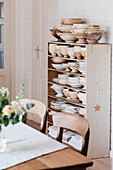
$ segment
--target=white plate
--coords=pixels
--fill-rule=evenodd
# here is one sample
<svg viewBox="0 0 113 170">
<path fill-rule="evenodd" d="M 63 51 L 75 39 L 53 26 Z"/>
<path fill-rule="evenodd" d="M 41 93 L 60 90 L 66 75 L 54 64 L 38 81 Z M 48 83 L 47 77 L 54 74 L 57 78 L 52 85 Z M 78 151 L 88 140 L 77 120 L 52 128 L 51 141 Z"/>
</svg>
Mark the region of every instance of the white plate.
<svg viewBox="0 0 113 170">
<path fill-rule="evenodd" d="M 54 68 L 58 70 L 65 70 L 63 66 L 60 64 L 52 64 L 53 68 Z"/>
<path fill-rule="evenodd" d="M 68 85 L 72 86 L 73 87 L 79 87 L 77 88 L 84 86 L 80 84 L 79 85 L 73 84 L 68 83 Z"/>
<path fill-rule="evenodd" d="M 57 82 L 56 83 L 58 82 L 58 78 L 53 78 L 53 82 Z"/>
</svg>

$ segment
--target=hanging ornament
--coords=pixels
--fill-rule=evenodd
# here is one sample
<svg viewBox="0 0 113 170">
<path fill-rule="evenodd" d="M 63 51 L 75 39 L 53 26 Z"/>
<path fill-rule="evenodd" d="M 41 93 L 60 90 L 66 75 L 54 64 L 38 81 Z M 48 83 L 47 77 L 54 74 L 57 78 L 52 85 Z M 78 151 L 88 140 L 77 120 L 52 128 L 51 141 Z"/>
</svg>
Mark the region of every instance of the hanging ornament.
<svg viewBox="0 0 113 170">
<path fill-rule="evenodd" d="M 98 105 L 94 106 L 95 111 L 100 111 L 101 106 L 99 104 L 99 72 L 97 70 L 97 80 L 96 84 L 97 90 L 96 89 L 97 93 L 97 104 Z"/>
</svg>

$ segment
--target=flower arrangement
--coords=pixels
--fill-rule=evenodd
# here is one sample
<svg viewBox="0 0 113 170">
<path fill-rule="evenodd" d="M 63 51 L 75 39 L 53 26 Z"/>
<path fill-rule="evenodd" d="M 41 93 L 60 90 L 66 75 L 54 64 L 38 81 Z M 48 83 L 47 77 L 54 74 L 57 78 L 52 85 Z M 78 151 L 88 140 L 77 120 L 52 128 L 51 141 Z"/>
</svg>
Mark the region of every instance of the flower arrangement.
<svg viewBox="0 0 113 170">
<path fill-rule="evenodd" d="M 16 95 L 16 100 L 14 101 L 9 101 L 7 98 L 9 94 L 9 92 L 8 88 L 2 87 L 0 90 L 0 133 L 2 129 L 2 125 L 7 126 L 10 124 L 8 123 L 12 123 L 13 125 L 19 122 L 24 120 L 25 118 L 24 113 L 27 113 L 26 109 L 20 104 L 20 102 L 23 97 L 24 86 L 22 83 L 20 86 L 20 92 L 19 92 L 17 97 Z M 32 108 L 35 105 L 32 103 L 28 103 L 26 106 L 26 107 L 28 110 Z"/>
</svg>

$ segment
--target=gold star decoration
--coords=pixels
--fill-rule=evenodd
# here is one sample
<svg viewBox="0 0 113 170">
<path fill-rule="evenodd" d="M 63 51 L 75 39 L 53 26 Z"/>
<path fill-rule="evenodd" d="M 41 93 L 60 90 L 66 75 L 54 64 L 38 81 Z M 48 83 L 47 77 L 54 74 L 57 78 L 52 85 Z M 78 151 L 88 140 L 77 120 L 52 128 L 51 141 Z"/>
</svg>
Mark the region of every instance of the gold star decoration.
<svg viewBox="0 0 113 170">
<path fill-rule="evenodd" d="M 95 107 L 94 105 L 95 111 L 100 111 L 101 106 L 98 105 L 98 103 Z"/>
</svg>

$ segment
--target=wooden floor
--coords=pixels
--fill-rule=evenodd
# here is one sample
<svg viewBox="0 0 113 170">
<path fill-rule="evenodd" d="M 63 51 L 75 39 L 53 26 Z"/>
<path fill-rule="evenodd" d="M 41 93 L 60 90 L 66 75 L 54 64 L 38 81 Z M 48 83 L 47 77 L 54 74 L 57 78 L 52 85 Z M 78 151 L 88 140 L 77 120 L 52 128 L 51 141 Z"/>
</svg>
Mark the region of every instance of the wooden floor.
<svg viewBox="0 0 113 170">
<path fill-rule="evenodd" d="M 87 168 L 87 170 L 113 170 L 113 164 L 112 166 L 113 159 L 109 158 L 101 158 L 97 159 L 93 159 L 93 167 Z M 36 129 L 39 130 L 39 124 L 36 123 L 36 122 L 29 120 L 28 119 L 27 124 Z"/>
</svg>

